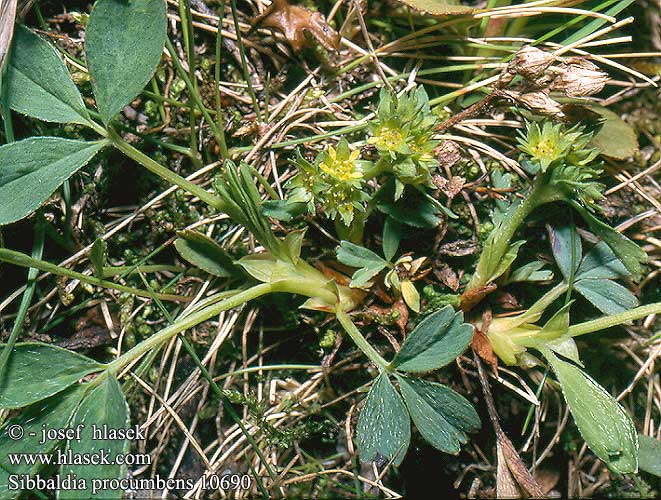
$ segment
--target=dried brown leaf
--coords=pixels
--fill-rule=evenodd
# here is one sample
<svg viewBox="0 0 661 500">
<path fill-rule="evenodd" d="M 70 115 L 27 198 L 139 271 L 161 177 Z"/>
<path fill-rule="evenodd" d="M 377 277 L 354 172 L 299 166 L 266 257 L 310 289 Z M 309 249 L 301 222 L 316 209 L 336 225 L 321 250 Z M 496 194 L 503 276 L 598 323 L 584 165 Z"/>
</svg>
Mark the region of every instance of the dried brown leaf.
<svg viewBox="0 0 661 500">
<path fill-rule="evenodd" d="M 459 278 L 457 274 L 447 263 L 442 263 L 434 267 L 434 276 L 444 285 L 449 288 L 454 292 L 458 290 L 460 286 Z"/>
<path fill-rule="evenodd" d="M 329 51 L 339 51 L 341 35 L 330 26 L 322 14 L 298 5 L 291 5 L 285 0 L 273 0 L 268 9 L 253 22 L 253 29 L 258 26 L 277 29 L 283 34 L 294 51 L 299 51 L 305 47 L 309 47 L 313 38 Z"/>
<path fill-rule="evenodd" d="M 482 286 L 478 288 L 471 289 L 463 293 L 461 297 L 461 309 L 465 312 L 470 310 L 476 305 L 482 301 L 485 297 L 491 293 L 496 290 L 497 286 L 495 283 L 489 283 L 489 284 Z"/>
</svg>

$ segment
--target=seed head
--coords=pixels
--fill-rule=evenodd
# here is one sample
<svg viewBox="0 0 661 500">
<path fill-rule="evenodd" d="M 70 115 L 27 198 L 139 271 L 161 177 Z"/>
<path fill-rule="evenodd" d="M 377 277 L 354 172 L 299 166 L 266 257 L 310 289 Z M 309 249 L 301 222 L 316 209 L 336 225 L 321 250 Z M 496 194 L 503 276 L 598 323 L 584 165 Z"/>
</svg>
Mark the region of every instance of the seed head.
<svg viewBox="0 0 661 500">
<path fill-rule="evenodd" d="M 510 73 L 515 73 L 520 75 L 528 80 L 534 81 L 542 76 L 555 60 L 555 56 L 537 48 L 530 46 L 526 46 L 519 50 L 509 64 L 508 69 Z"/>
<path fill-rule="evenodd" d="M 593 95 L 598 93 L 603 89 L 609 78 L 607 74 L 603 72 L 593 63 L 583 58 L 571 58 L 565 63 L 556 67 L 558 75 L 554 80 L 551 89 L 561 91 L 568 97 L 584 97 Z"/>
<path fill-rule="evenodd" d="M 564 114 L 559 103 L 552 99 L 549 95 L 548 90 L 539 91 L 524 93 L 513 92 L 511 91 L 506 93 L 507 96 L 531 110 L 540 114 L 559 118 L 565 115 Z"/>
</svg>

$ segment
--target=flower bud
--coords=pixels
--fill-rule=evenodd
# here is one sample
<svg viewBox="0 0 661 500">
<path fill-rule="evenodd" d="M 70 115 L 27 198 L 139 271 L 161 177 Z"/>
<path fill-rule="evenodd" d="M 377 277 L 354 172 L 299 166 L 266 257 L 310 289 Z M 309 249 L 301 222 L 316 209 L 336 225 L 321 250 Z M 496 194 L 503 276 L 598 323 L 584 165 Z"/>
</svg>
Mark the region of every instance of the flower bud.
<svg viewBox="0 0 661 500">
<path fill-rule="evenodd" d="M 535 80 L 542 76 L 547 69 L 555 60 L 555 56 L 532 46 L 527 46 L 520 49 L 514 56 L 508 66 L 509 72 L 518 74 L 529 80 Z"/>
<path fill-rule="evenodd" d="M 558 75 L 552 83 L 552 89 L 561 91 L 568 97 L 584 97 L 596 94 L 602 90 L 609 79 L 608 75 L 600 70 L 596 65 L 586 59 L 578 58 L 573 58 L 557 67 L 557 71 Z"/>
</svg>

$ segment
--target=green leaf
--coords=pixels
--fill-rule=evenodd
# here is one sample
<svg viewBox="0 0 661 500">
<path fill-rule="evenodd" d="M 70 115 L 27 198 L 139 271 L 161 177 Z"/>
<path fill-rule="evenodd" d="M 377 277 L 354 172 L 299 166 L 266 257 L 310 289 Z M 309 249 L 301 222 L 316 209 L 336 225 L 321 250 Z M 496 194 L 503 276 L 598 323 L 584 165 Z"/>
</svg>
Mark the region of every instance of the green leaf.
<svg viewBox="0 0 661 500">
<path fill-rule="evenodd" d="M 638 300 L 628 289 L 610 280 L 602 279 L 583 279 L 575 283 L 574 288 L 584 297 L 602 312 L 609 315 L 615 314 L 626 311 L 635 307 L 638 305 Z"/>
<path fill-rule="evenodd" d="M 14 222 L 27 216 L 42 205 L 62 183 L 92 159 L 107 143 L 106 141 L 89 142 L 50 137 L 36 137 L 0 146 L 0 219 L 0 226 Z"/>
<path fill-rule="evenodd" d="M 368 249 L 343 240 L 337 250 L 337 257 L 340 262 L 348 266 L 353 267 L 360 268 L 352 275 L 351 287 L 359 287 L 364 285 L 385 268 L 388 266 L 388 262 L 375 253 Z"/>
<path fill-rule="evenodd" d="M 661 441 L 652 437 L 641 434 L 638 435 L 639 443 L 639 468 L 658 477 L 661 477 Z"/>
<path fill-rule="evenodd" d="M 207 272 L 212 275 L 220 277 L 228 277 L 235 276 L 238 271 L 232 259 L 222 247 L 212 239 L 197 231 L 187 230 L 178 232 L 178 238 L 174 243 L 175 248 L 182 258 L 191 264 Z"/>
<path fill-rule="evenodd" d="M 566 280 L 568 280 L 575 275 L 581 261 L 582 255 L 582 246 L 580 238 L 576 230 L 575 226 L 568 224 L 550 229 L 552 251 L 557 264 Z"/>
<path fill-rule="evenodd" d="M 300 259 L 300 255 L 302 250 L 302 247 L 306 232 L 306 228 L 301 230 L 294 230 L 289 232 L 282 241 L 282 247 L 290 260 L 293 264 L 297 264 Z"/>
<path fill-rule="evenodd" d="M 639 149 L 638 137 L 635 130 L 629 125 L 621 119 L 619 115 L 601 106 L 589 106 L 590 109 L 600 115 L 603 121 L 599 130 L 592 138 L 592 145 L 596 146 L 600 151 L 602 155 L 619 160 L 624 160 L 634 155 Z"/>
<path fill-rule="evenodd" d="M 378 210 L 394 219 L 400 223 L 419 228 L 428 229 L 437 227 L 441 221 L 439 207 L 421 195 L 415 188 L 407 187 L 402 198 L 397 201 L 393 201 L 395 193 L 395 182 L 390 179 L 384 186 L 374 197 Z"/>
<path fill-rule="evenodd" d="M 620 260 L 605 242 L 601 241 L 590 250 L 581 263 L 576 273 L 576 279 L 596 278 L 611 279 L 615 279 L 630 276 L 630 273 Z"/>
<path fill-rule="evenodd" d="M 90 118 L 80 93 L 71 78 L 67 68 L 54 47 L 40 36 L 21 25 L 15 29 L 12 55 L 7 73 L 8 83 L 8 101 L 11 108 L 18 112 L 44 121 L 62 123 L 77 123 L 90 126 Z"/>
<path fill-rule="evenodd" d="M 488 282 L 492 282 L 502 275 L 511 267 L 512 263 L 516 260 L 518 253 L 519 248 L 526 243 L 525 240 L 519 240 L 509 245 L 508 249 L 505 253 L 500 259 L 493 272 L 487 281 Z"/>
<path fill-rule="evenodd" d="M 577 346 L 573 338 L 566 336 L 546 343 L 545 345 L 554 352 L 572 361 L 581 367 L 583 367 L 578 350 Z"/>
<path fill-rule="evenodd" d="M 307 210 L 307 204 L 302 202 L 292 202 L 288 200 L 268 200 L 261 203 L 263 213 L 267 216 L 281 221 L 288 222 L 300 215 L 304 214 Z"/>
<path fill-rule="evenodd" d="M 518 282 L 525 282 L 546 281 L 552 279 L 553 275 L 553 271 L 542 269 L 545 263 L 538 261 L 533 261 L 512 271 L 506 280 L 507 284 Z"/>
<path fill-rule="evenodd" d="M 113 117 L 139 94 L 150 80 L 160 61 L 166 38 L 166 8 L 164 0 L 98 0 L 90 16 L 86 32 L 85 48 L 90 76 L 98 110 L 104 123 L 108 123 Z"/>
<path fill-rule="evenodd" d="M 44 444 L 40 444 L 42 433 L 42 428 L 51 429 L 58 429 L 67 428 L 73 413 L 77 407 L 84 393 L 84 386 L 76 386 L 63 393 L 32 405 L 17 416 L 8 421 L 6 425 L 0 430 L 0 477 L 0 500 L 7 500 L 14 499 L 21 492 L 14 489 L 10 489 L 9 474 L 26 474 L 32 476 L 42 467 L 40 462 L 31 465 L 23 462 L 19 465 L 9 464 L 9 455 L 18 453 L 22 454 L 51 453 L 59 443 L 55 440 L 47 440 Z M 10 428 L 17 425 L 23 429 L 23 438 L 15 440 L 10 438 L 7 433 Z"/>
<path fill-rule="evenodd" d="M 337 249 L 337 257 L 340 262 L 348 266 L 361 268 L 374 265 L 378 263 L 387 264 L 385 260 L 371 250 L 347 241 L 341 241 L 340 245 Z"/>
<path fill-rule="evenodd" d="M 412 419 L 421 435 L 435 448 L 446 453 L 457 454 L 460 450 L 460 444 L 465 444 L 468 439 L 466 433 L 476 430 L 480 427 L 480 419 L 472 406 L 466 399 L 449 388 L 440 384 L 397 375 L 401 391 Z"/>
<path fill-rule="evenodd" d="M 0 408 L 5 409 L 24 407 L 49 397 L 64 390 L 88 374 L 102 370 L 105 366 L 91 359 L 71 351 L 51 345 L 39 343 L 17 343 L 10 356 L 3 378 L 0 382 Z M 7 348 L 0 345 L 0 350 Z"/>
<path fill-rule="evenodd" d="M 102 449 L 110 462 L 114 462 L 118 454 L 126 454 L 129 450 L 130 444 L 128 440 L 109 440 L 101 442 L 93 437 L 92 428 L 93 424 L 99 427 L 106 426 L 110 429 L 127 429 L 129 425 L 129 412 L 126 400 L 117 380 L 110 374 L 105 380 L 86 395 L 75 413 L 71 422 L 71 427 L 75 428 L 79 425 L 84 425 L 79 441 L 75 440 L 68 441 L 67 448 L 73 456 L 82 456 L 97 453 Z M 107 479 L 118 479 L 124 477 L 126 473 L 126 466 L 112 463 L 95 465 L 62 465 L 60 471 L 61 477 L 74 474 L 77 478 L 85 480 L 87 488 L 80 490 L 58 491 L 58 498 L 69 500 L 99 498 L 108 499 L 122 499 L 124 490 L 119 489 L 97 489 L 96 493 L 92 495 L 92 488 L 95 480 L 100 481 Z"/>
<path fill-rule="evenodd" d="M 411 432 L 410 425 L 410 418 L 402 398 L 397 392 L 390 381 L 387 374 L 381 373 L 375 380 L 368 394 L 365 405 L 359 416 L 356 431 L 356 442 L 360 457 L 362 462 L 388 462 L 392 460 L 395 466 L 400 464 L 406 454 L 409 445 Z"/>
<path fill-rule="evenodd" d="M 637 472 L 638 467 L 638 442 L 635 427 L 630 417 L 626 412 L 608 392 L 574 364 L 563 360 L 550 350 L 542 350 L 551 365 L 560 383 L 566 401 L 571 411 L 579 431 L 592 451 L 614 471 L 624 474 Z"/>
<path fill-rule="evenodd" d="M 94 242 L 91 249 L 89 257 L 94 269 L 94 274 L 97 278 L 102 279 L 104 278 L 104 267 L 106 263 L 106 244 L 104 240 L 98 237 Z"/>
<path fill-rule="evenodd" d="M 426 317 L 407 337 L 392 363 L 398 370 L 413 372 L 422 372 L 434 370 L 442 367 L 453 361 L 458 356 L 463 353 L 471 341 L 473 334 L 473 326 L 463 323 L 463 313 L 454 311 L 451 305 L 446 307 Z"/>
<path fill-rule="evenodd" d="M 398 0 L 401 2 L 415 10 L 424 13 L 428 13 L 435 16 L 443 16 L 472 13 L 478 9 L 462 5 L 456 0 Z"/>
<path fill-rule="evenodd" d="M 387 217 L 384 224 L 382 242 L 383 253 L 387 261 L 392 261 L 399 247 L 402 236 L 402 228 L 401 224 L 391 217 Z"/>
<path fill-rule="evenodd" d="M 537 337 L 542 337 L 546 339 L 555 339 L 563 335 L 568 332 L 570 321 L 570 309 L 573 302 L 571 301 L 566 304 L 560 309 L 547 321 Z"/>
<path fill-rule="evenodd" d="M 630 273 L 635 277 L 640 276 L 643 271 L 641 263 L 646 263 L 648 259 L 646 253 L 635 243 L 622 234 L 598 219 L 588 210 L 584 207 L 576 202 L 571 202 L 572 206 L 579 212 L 588 225 L 591 231 L 604 240 Z"/>
</svg>

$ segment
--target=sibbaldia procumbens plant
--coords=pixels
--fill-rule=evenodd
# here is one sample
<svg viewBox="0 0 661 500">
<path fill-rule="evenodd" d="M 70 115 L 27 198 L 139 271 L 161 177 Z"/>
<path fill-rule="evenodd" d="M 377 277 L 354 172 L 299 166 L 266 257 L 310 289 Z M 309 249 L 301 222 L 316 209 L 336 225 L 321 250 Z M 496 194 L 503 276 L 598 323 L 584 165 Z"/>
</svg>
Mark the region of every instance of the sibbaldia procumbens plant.
<svg viewBox="0 0 661 500">
<path fill-rule="evenodd" d="M 368 360 L 374 377 L 361 403 L 351 438 L 362 462 L 381 466 L 402 464 L 416 428 L 425 441 L 442 452 L 456 455 L 480 426 L 479 415 L 469 400 L 441 382 L 437 374 L 466 352 L 478 329 L 502 363 L 527 367 L 547 363 L 559 383 L 580 432 L 592 451 L 616 473 L 636 473 L 639 457 L 637 434 L 630 416 L 617 401 L 588 374 L 573 339 L 660 312 L 660 304 L 643 305 L 616 280 L 641 276 L 646 258 L 643 249 L 603 222 L 599 214 L 602 172 L 592 134 L 582 126 L 558 123 L 561 108 L 548 92 L 562 92 L 565 97 L 584 97 L 603 89 L 605 75 L 586 61 L 560 58 L 532 48 L 522 49 L 504 68 L 491 95 L 446 120 L 421 85 L 398 92 L 382 89 L 372 118 L 363 122 L 360 136 L 332 138 L 314 154 L 302 149 L 291 153 L 288 179 L 276 190 L 253 165 L 230 159 L 223 126 L 203 103 L 196 103 L 222 158 L 208 190 L 165 167 L 133 146 L 117 117 L 152 78 L 165 50 L 174 55 L 178 50 L 167 37 L 167 5 L 160 0 L 98 0 L 85 31 L 85 54 L 95 109 L 84 99 L 55 48 L 34 31 L 18 26 L 7 74 L 7 102 L 12 110 L 40 121 L 79 126 L 90 140 L 32 136 L 0 147 L 0 226 L 16 222 L 37 211 L 60 186 L 103 151 L 111 148 L 204 203 L 212 215 L 245 232 L 250 244 L 237 250 L 193 228 L 176 233 L 174 247 L 195 276 L 211 275 L 226 287 L 173 314 L 163 304 L 189 301 L 175 290 L 130 286 L 114 278 L 126 270 L 107 265 L 105 243 L 98 239 L 90 250 L 90 272 L 76 272 L 14 250 L 0 248 L 0 261 L 150 300 L 162 307 L 168 324 L 105 363 L 60 347 L 37 342 L 17 342 L 17 328 L 0 350 L 0 409 L 13 412 L 2 430 L 19 425 L 28 437 L 17 441 L 4 432 L 0 440 L 0 499 L 16 496 L 8 488 L 10 475 L 35 475 L 39 465 L 8 463 L 5 456 L 38 451 L 37 431 L 43 426 L 59 428 L 105 424 L 116 429 L 130 424 L 126 394 L 134 378 L 121 385 L 134 365 L 147 371 L 156 354 L 177 336 L 262 462 L 266 462 L 254 440 L 233 411 L 229 397 L 197 357 L 183 333 L 221 313 L 268 296 L 295 296 L 300 306 L 339 328 Z M 519 163 L 530 180 L 515 196 L 499 198 L 491 229 L 481 243 L 477 263 L 465 272 L 462 293 L 444 294 L 432 308 L 423 297 L 420 284 L 432 271 L 434 256 L 418 255 L 406 239 L 427 238 L 445 222 L 459 218 L 450 206 L 456 193 L 441 181 L 443 135 L 457 119 L 479 111 L 496 99 L 507 99 L 553 119 L 532 116 L 518 140 Z M 516 236 L 539 208 L 562 204 L 580 216 L 597 242 L 585 255 L 574 224 L 550 228 L 551 247 L 562 279 L 543 296 L 514 315 L 483 321 L 480 310 L 492 292 L 516 282 L 550 282 L 552 274 L 538 260 L 519 267 L 513 265 L 526 242 Z M 377 320 L 399 325 L 403 338 L 388 351 L 364 334 L 373 295 L 393 299 L 392 315 Z M 85 479 L 126 477 L 126 467 L 114 463 L 92 470 L 82 464 L 63 465 L 59 472 Z M 585 299 L 606 316 L 574 325 L 570 315 L 574 298 Z M 50 441 L 42 453 L 59 449 L 88 454 L 96 446 L 90 439 Z M 71 498 L 121 498 L 120 490 L 81 488 Z M 320 250 L 307 234 L 318 227 L 337 241 L 335 248 Z M 512 192 L 511 179 L 492 168 L 488 173 L 497 191 Z M 195 71 L 184 68 L 175 56 L 172 61 L 185 86 L 195 89 Z M 121 438 L 108 447 L 111 458 L 127 452 L 129 443 Z M 365 236 L 369 227 L 383 228 L 375 239 Z M 546 89 L 529 89 L 540 77 Z M 272 484 L 279 484 L 276 472 L 268 471 Z M 252 100 L 256 95 L 246 76 Z"/>
</svg>

